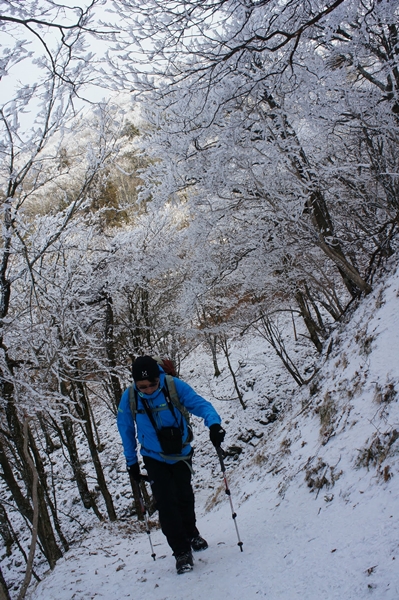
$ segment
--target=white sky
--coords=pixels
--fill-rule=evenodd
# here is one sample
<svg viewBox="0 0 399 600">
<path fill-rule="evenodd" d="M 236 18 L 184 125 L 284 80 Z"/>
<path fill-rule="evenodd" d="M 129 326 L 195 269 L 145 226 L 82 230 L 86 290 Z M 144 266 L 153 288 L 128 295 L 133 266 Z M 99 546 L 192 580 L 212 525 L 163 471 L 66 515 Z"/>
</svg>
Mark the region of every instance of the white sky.
<svg viewBox="0 0 399 600">
<path fill-rule="evenodd" d="M 16 91 L 22 85 L 34 85 L 41 76 L 41 71 L 34 62 L 36 58 L 45 54 L 43 46 L 34 34 L 28 31 L 25 27 L 16 25 L 7 27 L 6 31 L 2 31 L 1 37 L 0 52 L 5 52 L 7 48 L 12 48 L 16 40 L 25 40 L 29 42 L 27 48 L 29 52 L 33 52 L 33 56 L 25 59 L 12 67 L 8 74 L 0 78 L 0 96 L 2 105 L 15 97 Z M 97 102 L 109 97 L 109 90 L 102 88 L 91 86 L 85 90 L 85 97 L 92 102 Z M 88 50 L 95 53 L 100 58 L 104 58 L 106 47 L 105 42 L 87 35 Z M 107 11 L 110 4 L 109 0 L 105 5 L 96 7 L 95 12 L 96 18 L 111 21 L 116 18 Z M 32 121 L 38 106 L 37 102 L 33 102 L 31 106 L 27 107 L 28 114 L 20 115 L 23 126 L 28 127 Z M 53 50 L 59 42 L 59 37 L 50 28 L 45 32 L 45 42 Z M 71 6 L 79 6 L 84 7 L 90 2 L 79 0 L 63 0 L 63 4 Z M 68 12 L 63 19 L 59 18 L 55 21 L 64 23 L 73 22 L 73 10 L 68 19 Z"/>
</svg>

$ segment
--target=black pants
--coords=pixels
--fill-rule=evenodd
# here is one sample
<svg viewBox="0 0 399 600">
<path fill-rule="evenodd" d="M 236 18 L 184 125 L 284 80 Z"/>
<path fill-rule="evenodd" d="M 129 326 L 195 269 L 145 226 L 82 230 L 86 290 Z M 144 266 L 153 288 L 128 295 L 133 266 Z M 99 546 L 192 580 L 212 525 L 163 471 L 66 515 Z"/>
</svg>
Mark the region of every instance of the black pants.
<svg viewBox="0 0 399 600">
<path fill-rule="evenodd" d="M 161 462 L 149 457 L 143 457 L 144 464 L 149 476 L 152 489 L 157 505 L 162 532 L 166 537 L 169 545 L 175 555 L 191 550 L 190 540 L 199 534 L 196 524 L 193 490 L 191 484 L 191 471 L 186 461 L 179 461 L 173 464 Z"/>
</svg>

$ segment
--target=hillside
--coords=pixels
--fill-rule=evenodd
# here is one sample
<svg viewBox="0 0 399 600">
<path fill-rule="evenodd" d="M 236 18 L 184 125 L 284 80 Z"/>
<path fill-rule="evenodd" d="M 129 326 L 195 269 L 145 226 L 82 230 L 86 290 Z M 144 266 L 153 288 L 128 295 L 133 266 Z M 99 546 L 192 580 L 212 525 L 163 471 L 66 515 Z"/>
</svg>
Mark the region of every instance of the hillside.
<svg viewBox="0 0 399 600">
<path fill-rule="evenodd" d="M 154 528 L 151 535 L 157 557 L 155 563 L 151 558 L 147 535 L 135 520 L 129 516 L 115 524 L 106 523 L 99 525 L 61 559 L 56 568 L 27 596 L 32 600 L 82 600 L 102 598 L 167 600 L 218 600 L 222 597 L 251 600 L 263 597 L 282 600 L 360 599 L 369 598 L 395 600 L 399 597 L 399 395 L 399 274 L 392 263 L 390 272 L 333 333 L 318 364 L 318 372 L 309 385 L 298 390 L 288 378 L 277 359 L 261 340 L 251 339 L 235 349 L 234 360 L 241 360 L 242 379 L 248 382 L 245 397 L 248 407 L 244 412 L 237 402 L 227 401 L 232 385 L 224 370 L 218 383 L 213 380 L 209 358 L 197 353 L 183 364 L 182 376 L 206 397 L 216 396 L 215 405 L 222 415 L 227 432 L 226 447 L 240 447 L 242 452 L 226 459 L 227 474 L 244 550 L 240 553 L 229 504 L 225 495 L 217 458 L 202 427 L 196 426 L 195 480 L 198 524 L 210 547 L 206 552 L 197 555 L 193 572 L 182 576 L 175 575 L 174 561 L 160 531 Z M 108 422 L 110 440 L 115 444 L 117 475 L 114 480 L 115 494 L 121 504 L 130 502 L 123 459 L 115 425 Z"/>
</svg>

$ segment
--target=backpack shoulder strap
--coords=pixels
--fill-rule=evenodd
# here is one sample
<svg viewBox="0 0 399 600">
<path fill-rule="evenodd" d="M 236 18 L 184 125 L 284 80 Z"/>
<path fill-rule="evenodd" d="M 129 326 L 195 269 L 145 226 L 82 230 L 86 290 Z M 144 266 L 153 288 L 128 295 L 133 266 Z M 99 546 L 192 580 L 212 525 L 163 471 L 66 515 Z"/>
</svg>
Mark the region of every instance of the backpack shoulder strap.
<svg viewBox="0 0 399 600">
<path fill-rule="evenodd" d="M 186 420 L 189 425 L 190 422 L 190 415 L 187 409 L 182 404 L 179 399 L 174 380 L 173 376 L 165 374 L 165 382 L 169 397 L 171 402 L 173 406 L 177 408 Z M 129 389 L 129 399 L 130 409 L 134 420 L 136 420 L 137 408 L 137 403 L 136 390 L 134 389 L 134 385 L 131 385 Z"/>
<path fill-rule="evenodd" d="M 187 409 L 182 404 L 179 399 L 174 380 L 173 376 L 165 374 L 165 381 L 171 402 L 180 412 L 186 420 L 189 425 L 190 422 L 190 415 Z"/>
<path fill-rule="evenodd" d="M 134 387 L 134 385 L 131 385 L 129 389 L 129 400 L 130 408 L 133 418 L 134 422 L 136 420 L 137 408 L 137 402 L 136 395 Z"/>
</svg>

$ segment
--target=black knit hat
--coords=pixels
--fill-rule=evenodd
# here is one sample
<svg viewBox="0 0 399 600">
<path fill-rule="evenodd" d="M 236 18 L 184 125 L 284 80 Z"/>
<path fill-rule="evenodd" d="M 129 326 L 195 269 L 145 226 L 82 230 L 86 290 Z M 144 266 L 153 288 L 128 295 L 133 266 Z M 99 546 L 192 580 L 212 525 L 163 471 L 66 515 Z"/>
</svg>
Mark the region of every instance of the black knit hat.
<svg viewBox="0 0 399 600">
<path fill-rule="evenodd" d="M 135 382 L 143 380 L 147 380 L 152 381 L 159 377 L 160 372 L 159 369 L 158 364 L 152 357 L 148 356 L 142 356 L 137 358 L 134 362 L 132 366 L 132 372 L 133 378 Z"/>
</svg>

